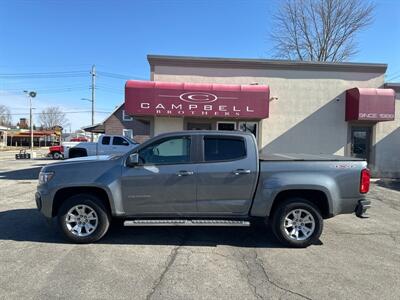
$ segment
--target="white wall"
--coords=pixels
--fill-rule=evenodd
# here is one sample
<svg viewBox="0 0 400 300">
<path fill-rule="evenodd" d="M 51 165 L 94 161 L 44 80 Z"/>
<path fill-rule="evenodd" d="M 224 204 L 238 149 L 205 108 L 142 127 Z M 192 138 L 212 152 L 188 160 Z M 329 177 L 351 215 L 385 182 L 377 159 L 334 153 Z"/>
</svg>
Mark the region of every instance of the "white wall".
<svg viewBox="0 0 400 300">
<path fill-rule="evenodd" d="M 374 150 L 376 154 L 376 158 L 375 165 L 373 169 L 374 173 L 379 177 L 392 177 L 400 178 L 400 93 L 396 93 L 395 110 L 395 121 L 379 122 L 376 126 Z"/>
<path fill-rule="evenodd" d="M 154 120 L 154 136 L 162 133 L 175 131 L 179 131 L 183 130 L 183 118 L 163 117 L 155 117 Z"/>
</svg>

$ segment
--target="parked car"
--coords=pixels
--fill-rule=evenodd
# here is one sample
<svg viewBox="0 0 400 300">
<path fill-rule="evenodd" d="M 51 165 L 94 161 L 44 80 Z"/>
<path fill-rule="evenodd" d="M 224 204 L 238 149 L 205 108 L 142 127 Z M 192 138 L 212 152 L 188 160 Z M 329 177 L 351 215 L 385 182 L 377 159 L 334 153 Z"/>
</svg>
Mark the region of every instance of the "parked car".
<svg viewBox="0 0 400 300">
<path fill-rule="evenodd" d="M 128 137 L 116 135 L 103 135 L 99 137 L 98 142 L 87 142 L 87 140 L 81 141 L 77 141 L 65 142 L 60 146 L 53 146 L 49 148 L 49 155 L 54 159 L 83 157 L 88 156 L 101 155 L 116 154 L 120 153 L 121 154 L 125 153 L 138 145 L 138 143 Z"/>
<path fill-rule="evenodd" d="M 107 231 L 112 217 L 124 219 L 124 226 L 247 226 L 260 219 L 270 224 L 273 232 L 281 242 L 294 247 L 305 247 L 313 243 L 320 237 L 323 227 L 323 220 L 341 214 L 355 213 L 360 218 L 371 203 L 365 196 L 369 189 L 370 177 L 366 162 L 359 159 L 330 155 L 279 154 L 259 157 L 256 141 L 252 134 L 240 132 L 202 131 L 188 131 L 158 135 L 123 155 L 114 155 L 80 158 L 48 165 L 41 169 L 35 201 L 42 214 L 49 219 L 56 217 L 62 233 L 68 240 L 78 243 L 90 243 L 101 239 Z"/>
</svg>

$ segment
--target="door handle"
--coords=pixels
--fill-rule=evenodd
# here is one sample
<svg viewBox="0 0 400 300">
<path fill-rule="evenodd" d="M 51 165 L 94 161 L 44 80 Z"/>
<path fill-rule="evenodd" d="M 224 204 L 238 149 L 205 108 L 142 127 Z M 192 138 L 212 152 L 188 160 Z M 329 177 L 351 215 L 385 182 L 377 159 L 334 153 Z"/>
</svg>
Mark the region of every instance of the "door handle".
<svg viewBox="0 0 400 300">
<path fill-rule="evenodd" d="M 250 170 L 242 169 L 237 169 L 233 171 L 234 175 L 250 174 L 251 172 Z"/>
<path fill-rule="evenodd" d="M 189 176 L 194 174 L 194 172 L 192 171 L 188 171 L 182 170 L 178 172 L 177 175 L 178 176 L 180 177 L 185 176 Z"/>
</svg>

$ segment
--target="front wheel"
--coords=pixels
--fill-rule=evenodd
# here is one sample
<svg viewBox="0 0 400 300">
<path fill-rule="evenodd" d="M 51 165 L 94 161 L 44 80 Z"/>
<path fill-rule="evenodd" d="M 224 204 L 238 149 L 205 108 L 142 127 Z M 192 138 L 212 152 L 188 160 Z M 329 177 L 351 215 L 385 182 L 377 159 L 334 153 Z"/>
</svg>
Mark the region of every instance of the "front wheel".
<svg viewBox="0 0 400 300">
<path fill-rule="evenodd" d="M 298 198 L 291 198 L 281 203 L 275 211 L 272 217 L 272 228 L 275 235 L 281 242 L 289 246 L 300 248 L 306 247 L 316 242 L 319 238 L 322 232 L 323 226 L 323 220 L 319 209 L 312 203 L 306 199 Z"/>
<path fill-rule="evenodd" d="M 110 221 L 110 217 L 106 209 L 102 204 L 101 200 L 94 196 L 87 194 L 79 194 L 69 198 L 64 202 L 60 208 L 57 216 L 59 228 L 66 239 L 75 243 L 91 243 L 99 240 L 105 235 L 109 227 Z"/>
<path fill-rule="evenodd" d="M 52 156 L 54 160 L 58 160 L 62 158 L 62 154 L 58 152 L 54 152 L 52 155 Z"/>
</svg>

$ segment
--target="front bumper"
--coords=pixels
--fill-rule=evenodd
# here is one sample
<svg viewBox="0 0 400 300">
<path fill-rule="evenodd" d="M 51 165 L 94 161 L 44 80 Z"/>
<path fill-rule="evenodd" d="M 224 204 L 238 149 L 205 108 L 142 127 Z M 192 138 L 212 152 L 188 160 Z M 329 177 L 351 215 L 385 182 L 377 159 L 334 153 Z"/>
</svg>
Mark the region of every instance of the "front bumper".
<svg viewBox="0 0 400 300">
<path fill-rule="evenodd" d="M 35 200 L 37 208 L 47 219 L 51 219 L 52 217 L 52 200 L 49 194 L 42 190 L 38 189 L 38 190 L 35 194 Z"/>
<path fill-rule="evenodd" d="M 40 193 L 38 192 L 36 192 L 35 195 L 35 199 L 36 205 L 38 210 L 41 211 L 42 207 L 42 198 Z"/>
<path fill-rule="evenodd" d="M 371 202 L 370 200 L 362 199 L 364 200 L 359 200 L 357 205 L 355 209 L 355 213 L 357 217 L 362 218 L 368 217 L 365 214 L 368 208 L 369 209 L 371 206 Z"/>
</svg>

